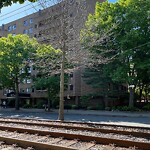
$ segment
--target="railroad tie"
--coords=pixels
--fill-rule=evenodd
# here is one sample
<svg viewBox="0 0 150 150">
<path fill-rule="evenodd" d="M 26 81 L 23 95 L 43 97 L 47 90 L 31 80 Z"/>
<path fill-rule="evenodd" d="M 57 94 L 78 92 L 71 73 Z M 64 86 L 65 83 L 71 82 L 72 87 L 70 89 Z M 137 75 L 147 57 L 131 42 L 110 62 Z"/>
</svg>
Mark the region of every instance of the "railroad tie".
<svg viewBox="0 0 150 150">
<path fill-rule="evenodd" d="M 86 150 L 94 146 L 96 144 L 92 143 L 89 143 L 84 147 L 79 150 Z"/>
</svg>

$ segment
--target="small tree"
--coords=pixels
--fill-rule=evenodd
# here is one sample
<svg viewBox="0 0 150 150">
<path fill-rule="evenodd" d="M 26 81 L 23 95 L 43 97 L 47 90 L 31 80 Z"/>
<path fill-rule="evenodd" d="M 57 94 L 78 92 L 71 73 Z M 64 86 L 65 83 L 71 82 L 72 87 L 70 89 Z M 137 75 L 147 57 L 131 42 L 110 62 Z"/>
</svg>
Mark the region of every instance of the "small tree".
<svg viewBox="0 0 150 150">
<path fill-rule="evenodd" d="M 52 101 L 54 101 L 55 97 L 58 95 L 60 87 L 59 88 L 60 78 L 59 76 L 52 76 L 44 77 L 44 76 L 40 78 L 35 78 L 34 85 L 37 89 L 38 88 L 47 89 L 48 105 L 48 111 L 50 111 L 50 109 Z"/>
</svg>

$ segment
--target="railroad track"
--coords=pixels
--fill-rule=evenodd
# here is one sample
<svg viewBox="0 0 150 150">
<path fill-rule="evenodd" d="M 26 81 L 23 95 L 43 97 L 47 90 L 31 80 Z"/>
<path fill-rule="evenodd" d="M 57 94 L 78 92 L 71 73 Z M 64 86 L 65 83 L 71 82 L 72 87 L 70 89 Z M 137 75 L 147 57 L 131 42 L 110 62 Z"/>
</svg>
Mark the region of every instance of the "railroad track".
<svg viewBox="0 0 150 150">
<path fill-rule="evenodd" d="M 129 148 L 130 147 L 135 147 L 139 149 L 143 149 L 148 150 L 150 149 L 150 128 L 129 127 L 117 126 L 110 126 L 109 124 L 109 128 L 105 123 L 104 126 L 101 124 L 84 123 L 68 122 L 61 123 L 63 122 L 55 121 L 42 121 L 27 119 L 18 119 L 0 118 L 0 130 L 3 131 L 11 132 L 13 133 L 17 131 L 17 133 L 27 133 L 31 135 L 39 134 L 37 135 L 40 136 L 44 136 L 39 138 L 44 138 L 49 135 L 49 136 L 59 140 L 53 144 L 48 144 L 37 142 L 21 140 L 22 139 L 16 139 L 10 140 L 13 138 L 4 137 L 0 136 L 0 140 L 5 142 L 9 144 L 16 143 L 19 145 L 23 146 L 23 145 L 35 147 L 37 149 L 41 149 L 42 146 L 42 150 L 47 149 L 56 149 L 56 150 L 61 148 L 61 150 L 74 149 L 93 150 L 91 149 L 100 145 L 98 144 L 104 144 L 108 146 L 110 145 L 108 144 L 115 144 L 116 146 Z M 84 143 L 83 146 L 76 148 L 76 146 L 70 146 L 73 145 L 82 145 L 81 142 Z M 62 144 L 60 147 L 58 143 L 60 142 L 64 143 L 64 139 L 67 144 Z M 127 130 L 120 130 L 120 128 L 123 129 L 125 128 Z M 107 134 L 106 138 L 105 134 Z"/>
</svg>

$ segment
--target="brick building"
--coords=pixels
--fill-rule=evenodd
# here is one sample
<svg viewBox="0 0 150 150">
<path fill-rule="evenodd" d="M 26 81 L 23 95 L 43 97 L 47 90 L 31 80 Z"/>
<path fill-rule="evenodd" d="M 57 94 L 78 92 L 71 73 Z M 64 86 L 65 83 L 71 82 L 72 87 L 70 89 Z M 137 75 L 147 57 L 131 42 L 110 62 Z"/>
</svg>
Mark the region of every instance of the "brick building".
<svg viewBox="0 0 150 150">
<path fill-rule="evenodd" d="M 0 29 L 0 36 L 6 36 L 9 34 L 15 35 L 18 34 L 27 34 L 31 37 L 35 37 L 41 43 L 46 43 L 50 44 L 55 48 L 61 48 L 60 40 L 62 35 L 62 30 L 67 36 L 65 40 L 66 44 L 66 50 L 71 56 L 73 58 L 77 57 L 78 52 L 80 49 L 80 43 L 79 41 L 80 31 L 84 26 L 86 20 L 89 13 L 94 13 L 95 9 L 95 5 L 97 1 L 101 2 L 104 0 L 66 0 L 68 1 L 61 2 L 55 5 L 42 10 L 14 21 L 1 26 Z M 98 90 L 93 89 L 85 83 L 82 79 L 82 69 L 78 69 L 71 73 L 70 74 L 68 84 L 68 90 L 65 91 L 65 100 L 69 94 L 70 99 L 71 97 L 70 101 L 73 100 L 77 105 L 80 96 L 86 95 L 95 92 L 101 92 Z M 32 86 L 32 79 L 25 79 L 23 83 L 20 83 L 19 87 L 21 93 L 29 93 L 30 95 L 28 98 L 33 100 L 34 104 L 37 99 L 46 98 L 46 91 L 34 89 Z M 6 99 L 6 93 L 9 91 L 0 90 L 0 99 Z M 31 66 L 28 72 L 32 75 L 36 75 L 36 70 Z M 65 24 L 65 29 L 64 27 Z"/>
</svg>

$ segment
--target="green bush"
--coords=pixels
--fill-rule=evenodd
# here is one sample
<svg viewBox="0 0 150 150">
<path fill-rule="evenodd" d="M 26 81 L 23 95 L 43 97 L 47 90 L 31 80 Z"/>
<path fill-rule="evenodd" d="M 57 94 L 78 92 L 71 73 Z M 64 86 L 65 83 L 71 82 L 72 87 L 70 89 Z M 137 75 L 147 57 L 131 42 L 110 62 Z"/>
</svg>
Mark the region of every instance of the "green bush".
<svg viewBox="0 0 150 150">
<path fill-rule="evenodd" d="M 10 99 L 7 104 L 7 106 L 11 107 L 15 107 L 15 99 Z"/>
<path fill-rule="evenodd" d="M 73 108 L 71 109 L 78 109 L 78 107 L 79 106 L 75 105 L 70 106 Z"/>
<path fill-rule="evenodd" d="M 59 105 L 58 105 L 54 108 L 59 109 Z"/>
<path fill-rule="evenodd" d="M 139 109 L 135 107 L 123 106 L 119 106 L 115 109 L 122 111 L 139 111 Z"/>
<path fill-rule="evenodd" d="M 87 110 L 104 110 L 105 109 L 103 105 L 98 105 L 96 106 L 89 106 L 88 105 Z"/>
<path fill-rule="evenodd" d="M 102 104 L 100 104 L 96 106 L 96 109 L 99 110 L 104 110 L 105 108 L 106 107 Z"/>
<path fill-rule="evenodd" d="M 117 107 L 116 106 L 112 106 L 111 110 L 112 109 L 113 110 L 117 110 Z"/>
<path fill-rule="evenodd" d="M 106 111 L 110 111 L 112 109 L 109 107 L 105 107 L 105 109 Z"/>
<path fill-rule="evenodd" d="M 58 97 L 54 97 L 52 100 L 52 108 L 59 108 L 57 107 L 59 104 L 59 98 Z"/>
<path fill-rule="evenodd" d="M 150 103 L 146 104 L 143 108 L 145 110 L 150 111 Z"/>
<path fill-rule="evenodd" d="M 44 105 L 43 101 L 39 100 L 35 106 L 35 107 L 39 109 L 43 109 L 44 108 L 43 104 Z"/>
<path fill-rule="evenodd" d="M 89 99 L 90 101 L 90 96 L 81 96 L 80 99 L 80 103 L 82 108 L 87 108 L 88 107 Z"/>
<path fill-rule="evenodd" d="M 23 104 L 23 108 L 31 108 L 33 107 L 29 104 L 25 104 L 24 106 Z"/>
<path fill-rule="evenodd" d="M 64 109 L 72 109 L 72 105 L 71 105 L 67 104 L 69 105 L 64 105 Z"/>
<path fill-rule="evenodd" d="M 88 105 L 87 110 L 97 110 L 96 107 L 89 106 Z"/>
<path fill-rule="evenodd" d="M 37 108 L 37 105 L 34 105 L 33 108 Z"/>
</svg>

